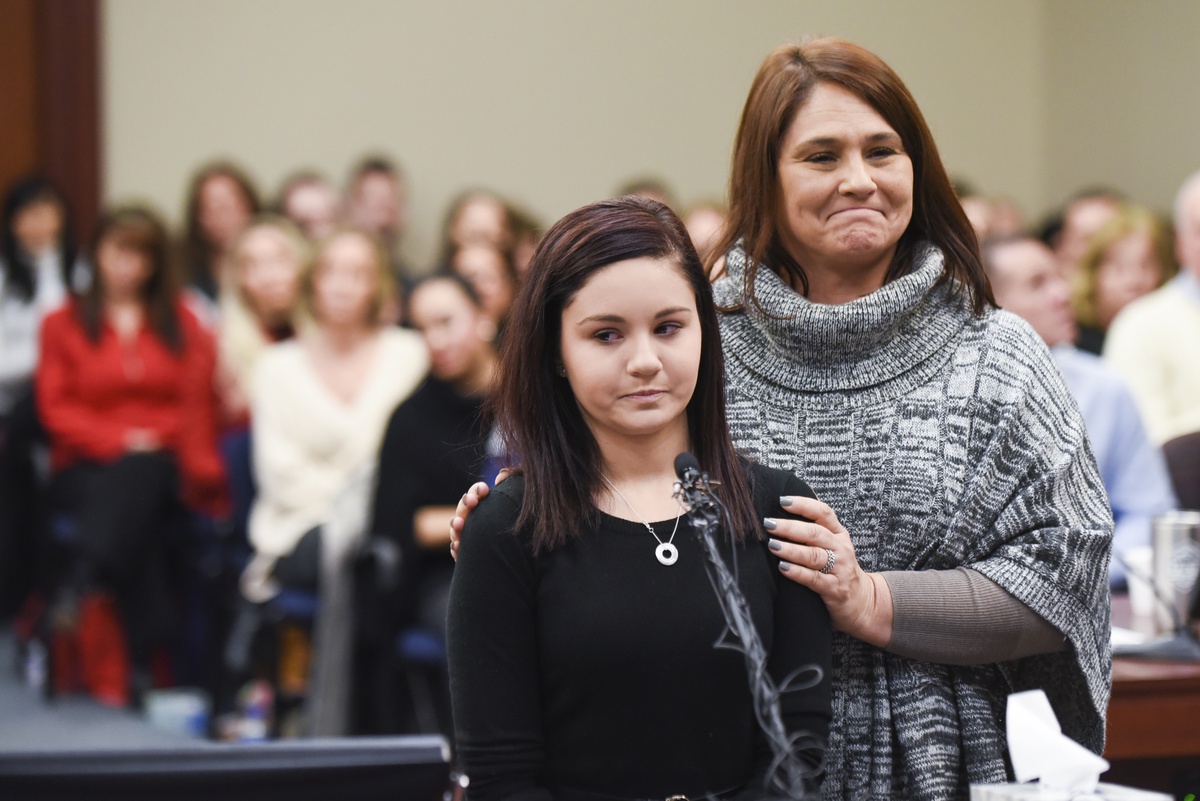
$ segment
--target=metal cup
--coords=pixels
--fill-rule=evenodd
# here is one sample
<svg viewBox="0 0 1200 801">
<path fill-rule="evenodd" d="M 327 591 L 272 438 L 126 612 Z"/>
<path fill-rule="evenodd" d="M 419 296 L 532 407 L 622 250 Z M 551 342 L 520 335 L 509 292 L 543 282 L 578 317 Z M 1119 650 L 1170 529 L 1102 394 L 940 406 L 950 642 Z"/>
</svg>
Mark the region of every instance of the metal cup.
<svg viewBox="0 0 1200 801">
<path fill-rule="evenodd" d="M 1163 630 L 1173 630 L 1178 622 L 1187 623 L 1189 602 L 1200 572 L 1200 511 L 1172 511 L 1156 517 L 1152 525 L 1153 574 L 1156 593 L 1163 602 L 1156 604 L 1156 622 Z M 1174 610 L 1173 614 L 1165 605 L 1168 600 Z"/>
</svg>

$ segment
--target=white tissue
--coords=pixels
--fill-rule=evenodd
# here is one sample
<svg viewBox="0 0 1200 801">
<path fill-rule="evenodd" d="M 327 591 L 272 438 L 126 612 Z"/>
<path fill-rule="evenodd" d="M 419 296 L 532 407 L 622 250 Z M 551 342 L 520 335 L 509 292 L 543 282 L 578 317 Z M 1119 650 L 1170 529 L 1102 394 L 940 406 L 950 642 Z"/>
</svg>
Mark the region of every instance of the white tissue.
<svg viewBox="0 0 1200 801">
<path fill-rule="evenodd" d="M 1043 787 L 1085 793 L 1096 791 L 1100 775 L 1109 768 L 1109 763 L 1064 735 L 1045 693 L 1041 689 L 1009 695 L 1007 707 L 1007 734 L 1010 756 L 1017 782 L 1026 782 L 1038 779 Z"/>
</svg>

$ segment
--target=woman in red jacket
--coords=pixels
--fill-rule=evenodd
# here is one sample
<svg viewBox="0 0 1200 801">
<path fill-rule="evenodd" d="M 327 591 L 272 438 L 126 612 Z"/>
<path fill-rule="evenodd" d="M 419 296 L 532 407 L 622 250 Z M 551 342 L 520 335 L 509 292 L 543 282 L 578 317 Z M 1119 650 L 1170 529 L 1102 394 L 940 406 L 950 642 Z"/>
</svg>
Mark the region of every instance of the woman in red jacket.
<svg viewBox="0 0 1200 801">
<path fill-rule="evenodd" d="M 170 625 L 165 559 L 167 522 L 182 502 L 193 509 L 213 514 L 223 511 L 225 479 L 216 444 L 216 401 L 213 386 L 215 347 L 211 337 L 179 300 L 168 266 L 169 241 L 162 222 L 146 209 L 130 208 L 111 213 L 102 221 L 94 243 L 95 279 L 89 291 L 46 318 L 42 332 L 42 352 L 36 375 L 38 408 L 50 437 L 55 480 L 52 493 L 56 507 L 74 513 L 79 525 L 77 589 L 99 584 L 113 592 L 124 624 L 132 667 L 130 683 L 135 692 L 147 686 L 150 654 Z"/>
</svg>

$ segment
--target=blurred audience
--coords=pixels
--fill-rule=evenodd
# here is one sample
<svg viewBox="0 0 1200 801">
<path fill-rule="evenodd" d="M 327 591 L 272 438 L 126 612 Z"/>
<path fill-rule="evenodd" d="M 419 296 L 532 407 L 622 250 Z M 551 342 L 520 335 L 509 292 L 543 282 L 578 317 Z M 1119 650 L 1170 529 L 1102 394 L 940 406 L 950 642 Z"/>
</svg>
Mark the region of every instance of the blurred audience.
<svg viewBox="0 0 1200 801">
<path fill-rule="evenodd" d="M 702 202 L 694 205 L 687 210 L 682 218 L 690 238 L 700 257 L 702 263 L 706 265 L 713 264 L 709 268 L 710 276 L 714 277 L 723 270 L 723 254 L 713 254 L 726 224 L 726 208 L 715 202 Z"/>
<path fill-rule="evenodd" d="M 514 241 L 514 229 L 510 208 L 497 194 L 484 190 L 471 190 L 456 197 L 451 203 L 443 224 L 441 259 L 442 264 L 449 265 L 454 252 L 468 245 L 485 245 L 503 251 L 511 251 Z"/>
<path fill-rule="evenodd" d="M 1122 200 L 1120 194 L 1108 189 L 1094 188 L 1077 193 L 1067 204 L 1063 211 L 1060 223 L 1054 231 L 1052 245 L 1064 276 L 1068 281 L 1073 281 L 1081 261 L 1088 248 L 1091 239 L 1119 210 Z"/>
<path fill-rule="evenodd" d="M 277 212 L 295 224 L 310 241 L 316 242 L 329 235 L 338 224 L 342 213 L 342 202 L 337 188 L 329 181 L 315 171 L 305 170 L 293 174 L 285 180 L 280 190 L 276 206 Z"/>
<path fill-rule="evenodd" d="M 372 234 L 381 241 L 396 280 L 403 280 L 407 275 L 400 248 L 408 220 L 407 192 L 403 173 L 393 161 L 382 155 L 372 155 L 361 160 L 352 171 L 345 192 L 345 216 L 349 223 Z"/>
<path fill-rule="evenodd" d="M 1079 327 L 1078 348 L 1096 354 L 1101 353 L 1106 333 L 1116 315 L 1131 302 L 1155 290 L 1176 274 L 1177 267 L 1174 259 L 1171 234 L 1166 225 L 1147 209 L 1123 204 L 1117 213 L 1093 235 L 1081 260 L 1075 278 L 1073 304 Z"/>
<path fill-rule="evenodd" d="M 1187 179 L 1177 193 L 1174 212 L 1176 257 L 1180 266 L 1180 273 L 1160 288 L 1126 306 L 1110 325 L 1103 352 L 1105 359 L 1124 376 L 1134 394 L 1151 437 L 1160 444 L 1179 436 L 1200 430 L 1200 326 L 1200 175 L 1199 171 Z"/>
<path fill-rule="evenodd" d="M 510 203 L 508 207 L 508 216 L 511 224 L 513 235 L 512 258 L 514 269 L 519 280 L 527 270 L 545 229 L 541 221 L 525 210 Z"/>
<path fill-rule="evenodd" d="M 1027 225 L 1022 211 L 1013 201 L 1003 198 L 995 198 L 971 192 L 965 195 L 960 195 L 960 202 L 981 244 L 991 239 L 1002 239 L 1022 235 L 1026 230 Z"/>
<path fill-rule="evenodd" d="M 76 559 L 69 585 L 78 594 L 98 586 L 114 593 L 127 639 L 131 666 L 129 696 L 119 692 L 108 700 L 138 699 L 148 686 L 152 651 L 170 636 L 175 622 L 170 613 L 173 597 L 167 575 L 168 528 L 181 503 L 215 515 L 224 511 L 225 474 L 216 447 L 217 408 L 213 388 L 215 349 L 210 335 L 179 299 L 169 265 L 169 239 L 161 220 L 147 209 L 131 208 L 111 212 L 101 221 L 92 251 L 97 271 L 88 291 L 45 319 L 37 378 L 37 406 L 49 435 L 54 473 L 52 496 L 54 509 L 67 512 L 77 520 Z"/>
<path fill-rule="evenodd" d="M 33 575 L 28 566 L 34 561 L 39 537 L 35 448 L 45 437 L 36 414 L 32 386 L 38 356 L 38 335 L 44 317 L 64 303 L 70 291 L 86 288 L 90 274 L 86 265 L 77 259 L 66 204 L 61 192 L 46 178 L 34 175 L 20 179 L 5 193 L 0 230 L 0 620 L 14 612 L 32 586 Z"/>
<path fill-rule="evenodd" d="M 501 333 L 517 290 L 517 275 L 510 253 L 481 241 L 462 245 L 452 252 L 448 266 L 449 271 L 463 278 L 470 284 L 485 313 Z"/>
<path fill-rule="evenodd" d="M 1097 356 L 1075 349 L 1076 328 L 1070 305 L 1070 288 L 1051 249 L 1031 237 L 992 241 L 983 248 L 984 264 L 999 306 L 1025 319 L 1048 345 L 1067 386 L 1079 404 L 1113 514 L 1115 524 L 1110 582 L 1117 587 L 1125 583 L 1125 569 L 1121 558 L 1132 548 L 1149 545 L 1153 517 L 1178 506 L 1161 449 L 1149 439 L 1131 392 L 1119 375 Z"/>
<path fill-rule="evenodd" d="M 241 234 L 232 249 L 230 280 L 221 298 L 221 316 L 219 332 L 219 388 L 228 421 L 245 422 L 249 412 L 252 379 L 260 357 L 268 345 L 292 338 L 297 326 L 300 279 L 310 260 L 310 249 L 299 229 L 286 219 L 277 217 L 259 217 Z"/>
<path fill-rule="evenodd" d="M 651 199 L 666 205 L 674 210 L 679 207 L 674 194 L 665 181 L 657 177 L 649 175 L 643 175 L 629 179 L 618 188 L 615 196 L 635 195 Z"/>
<path fill-rule="evenodd" d="M 410 299 L 410 318 L 424 340 L 430 359 L 430 374 L 413 395 L 391 414 L 380 450 L 379 473 L 374 498 L 371 532 L 393 540 L 400 546 L 404 619 L 406 625 L 419 625 L 444 634 L 446 600 L 453 561 L 449 556 L 450 522 L 463 487 L 494 476 L 488 474 L 488 431 L 481 408 L 494 379 L 496 356 L 493 344 L 496 327 L 471 285 L 457 276 L 436 276 L 418 283 Z"/>
<path fill-rule="evenodd" d="M 449 524 L 463 489 L 477 481 L 493 479 L 498 468 L 498 454 L 489 454 L 490 428 L 483 417 L 483 404 L 494 380 L 496 357 L 492 341 L 497 329 L 469 284 L 457 276 L 436 276 L 419 283 L 411 295 L 409 317 L 423 336 L 430 358 L 430 375 L 411 397 L 392 413 L 382 442 L 369 531 L 376 537 L 385 538 L 399 555 L 398 568 L 386 583 L 391 589 L 370 601 L 368 609 L 360 610 L 359 619 L 383 618 L 376 623 L 371 654 L 390 652 L 400 631 L 417 626 L 444 644 L 447 600 L 454 562 L 449 554 Z M 441 715 L 442 731 L 449 734 L 448 680 L 443 670 L 434 678 L 432 708 Z M 360 667 L 367 672 L 387 671 L 393 660 L 373 658 Z M 397 682 L 396 675 L 381 675 L 373 686 Z"/>
<path fill-rule="evenodd" d="M 187 194 L 185 217 L 184 265 L 187 284 L 210 304 L 215 304 L 226 276 L 229 253 L 237 237 L 261 209 L 259 194 L 246 173 L 239 167 L 229 162 L 215 162 L 202 167 L 192 178 Z"/>
<path fill-rule="evenodd" d="M 340 229 L 323 242 L 301 284 L 302 304 L 312 324 L 302 326 L 298 338 L 269 347 L 259 360 L 252 403 L 253 460 L 258 493 L 250 516 L 249 537 L 256 554 L 243 577 L 243 593 L 252 601 L 267 601 L 284 586 L 316 590 L 322 526 L 330 521 L 335 499 L 376 456 L 387 418 L 398 403 L 411 393 L 427 371 L 428 358 L 423 344 L 414 332 L 383 326 L 382 312 L 394 290 L 385 250 L 370 233 L 356 229 Z"/>
<path fill-rule="evenodd" d="M 5 195 L 0 230 L 0 420 L 4 419 L 22 397 L 28 393 L 37 357 L 37 334 L 43 317 L 66 301 L 69 292 L 85 289 L 90 279 L 87 266 L 77 260 L 65 202 L 61 193 L 48 179 L 32 175 L 15 183 Z"/>
</svg>

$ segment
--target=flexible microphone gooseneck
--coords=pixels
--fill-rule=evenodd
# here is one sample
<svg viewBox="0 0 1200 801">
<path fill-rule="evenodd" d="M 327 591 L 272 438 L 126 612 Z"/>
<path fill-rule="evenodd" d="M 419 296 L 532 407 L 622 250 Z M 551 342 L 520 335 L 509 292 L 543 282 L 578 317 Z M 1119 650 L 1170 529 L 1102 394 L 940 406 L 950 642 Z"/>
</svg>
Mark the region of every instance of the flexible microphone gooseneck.
<svg viewBox="0 0 1200 801">
<path fill-rule="evenodd" d="M 804 781 L 819 774 L 821 766 L 808 767 L 796 757 L 795 750 L 799 744 L 821 746 L 816 738 L 806 733 L 788 734 L 783 724 L 780 709 L 780 697 L 783 692 L 802 690 L 817 685 L 823 678 L 821 669 L 815 665 L 801 668 L 777 686 L 767 670 L 767 654 L 752 619 L 747 601 L 737 585 L 736 549 L 733 553 L 733 570 L 723 560 L 716 543 L 715 532 L 722 523 L 732 532 L 732 521 L 727 508 L 711 491 L 709 479 L 692 453 L 684 452 L 676 457 L 674 464 L 677 477 L 675 496 L 685 508 L 687 516 L 704 548 L 706 559 L 705 568 L 726 622 L 726 629 L 713 646 L 740 651 L 745 659 L 756 718 L 771 748 L 773 757 L 767 776 L 767 787 L 789 799 L 805 799 Z M 802 683 L 798 679 L 803 674 L 812 674 L 812 678 Z"/>
</svg>

